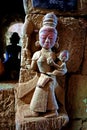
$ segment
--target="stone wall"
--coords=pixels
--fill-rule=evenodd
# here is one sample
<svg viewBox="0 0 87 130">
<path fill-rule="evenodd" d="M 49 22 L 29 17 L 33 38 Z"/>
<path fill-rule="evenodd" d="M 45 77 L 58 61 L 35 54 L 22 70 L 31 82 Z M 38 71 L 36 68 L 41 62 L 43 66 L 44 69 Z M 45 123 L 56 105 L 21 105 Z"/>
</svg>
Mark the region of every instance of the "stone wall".
<svg viewBox="0 0 87 130">
<path fill-rule="evenodd" d="M 0 130 L 15 130 L 15 100 L 14 91 L 14 87 L 15 85 L 10 83 L 6 84 L 7 83 L 0 83 Z"/>
</svg>

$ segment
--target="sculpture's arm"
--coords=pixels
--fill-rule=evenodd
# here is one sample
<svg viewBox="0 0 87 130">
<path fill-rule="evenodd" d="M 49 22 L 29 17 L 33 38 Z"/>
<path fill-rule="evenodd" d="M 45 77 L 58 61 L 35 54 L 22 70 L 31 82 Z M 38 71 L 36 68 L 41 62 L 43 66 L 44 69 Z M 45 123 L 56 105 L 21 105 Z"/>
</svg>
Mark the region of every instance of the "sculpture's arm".
<svg viewBox="0 0 87 130">
<path fill-rule="evenodd" d="M 31 70 L 36 71 L 37 69 L 37 64 L 36 60 L 32 60 L 30 68 Z"/>
<path fill-rule="evenodd" d="M 55 70 L 51 73 L 54 75 L 58 76 L 62 76 L 66 74 L 67 72 L 67 70 L 66 69 L 63 69 L 59 70 Z"/>
<path fill-rule="evenodd" d="M 30 69 L 36 71 L 38 67 L 37 66 L 37 61 L 40 56 L 40 51 L 38 51 L 34 53 L 32 58 L 31 65 Z"/>
<path fill-rule="evenodd" d="M 67 73 L 67 69 L 66 64 L 65 62 L 60 65 L 58 65 L 58 64 L 54 62 L 53 58 L 49 57 L 47 60 L 47 62 L 50 66 L 54 67 L 54 72 L 53 70 L 52 74 L 55 75 L 61 76 L 66 74 Z"/>
</svg>

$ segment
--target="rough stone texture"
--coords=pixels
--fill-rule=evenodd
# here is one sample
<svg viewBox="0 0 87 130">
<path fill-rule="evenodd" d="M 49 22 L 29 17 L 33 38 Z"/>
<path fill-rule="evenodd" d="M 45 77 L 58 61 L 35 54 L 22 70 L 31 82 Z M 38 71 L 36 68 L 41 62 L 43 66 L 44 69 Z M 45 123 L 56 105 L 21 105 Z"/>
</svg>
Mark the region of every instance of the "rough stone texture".
<svg viewBox="0 0 87 130">
<path fill-rule="evenodd" d="M 85 76 L 79 75 L 73 75 L 69 78 L 69 82 L 67 96 L 67 103 L 68 101 L 66 108 L 67 106 L 69 117 L 74 118 L 79 118 L 86 119 L 87 117 L 87 115 L 86 108 L 87 110 L 86 103 L 84 103 L 84 99 L 86 99 L 87 97 L 87 76 L 83 75 Z"/>
<path fill-rule="evenodd" d="M 86 14 L 87 10 L 87 1 L 85 0 L 78 0 L 78 10 L 81 14 L 81 12 L 84 14 Z"/>
<path fill-rule="evenodd" d="M 82 127 L 82 121 L 80 120 L 72 120 L 71 124 L 70 122 L 66 129 L 67 130 L 80 130 Z"/>
<path fill-rule="evenodd" d="M 15 85 L 9 84 L 0 84 L 0 130 L 15 130 L 15 99 L 13 86 Z"/>
<path fill-rule="evenodd" d="M 87 75 L 87 33 L 86 36 L 84 51 L 84 56 L 82 66 L 82 73 L 83 75 Z M 87 24 L 87 23 L 86 22 L 86 24 Z"/>
<path fill-rule="evenodd" d="M 87 130 L 87 121 L 86 120 L 84 121 L 83 122 L 82 130 Z"/>
<path fill-rule="evenodd" d="M 20 83 L 26 82 L 30 79 L 32 78 L 30 74 L 30 70 L 29 72 L 28 69 L 22 69 L 21 67 L 20 71 L 20 75 L 19 80 Z"/>
<path fill-rule="evenodd" d="M 86 30 L 82 28 L 79 22 L 79 20 L 75 19 L 72 17 L 70 18 L 60 18 L 59 22 L 58 26 L 59 25 L 58 29 L 59 35 L 59 49 L 60 51 L 65 49 L 68 50 L 69 50 L 70 56 L 69 61 L 67 63 L 68 72 L 74 72 L 78 71 L 79 68 L 81 64 L 83 56 L 84 47 L 84 43 L 85 37 L 84 38 L 85 31 Z"/>
<path fill-rule="evenodd" d="M 73 120 L 69 121 L 69 123 L 66 128 L 66 129 L 63 130 L 80 130 L 82 127 L 82 120 L 78 119 L 79 120 Z"/>
</svg>

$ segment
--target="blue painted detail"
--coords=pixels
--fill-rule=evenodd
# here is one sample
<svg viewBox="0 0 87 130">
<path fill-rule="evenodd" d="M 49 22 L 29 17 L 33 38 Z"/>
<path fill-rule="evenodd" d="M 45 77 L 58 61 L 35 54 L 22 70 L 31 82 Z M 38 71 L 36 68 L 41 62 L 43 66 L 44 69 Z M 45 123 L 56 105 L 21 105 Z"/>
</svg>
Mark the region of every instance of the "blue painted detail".
<svg viewBox="0 0 87 130">
<path fill-rule="evenodd" d="M 77 9 L 77 0 L 32 0 L 32 4 L 34 8 L 35 7 L 47 9 L 57 9 L 63 11 L 73 11 Z"/>
</svg>

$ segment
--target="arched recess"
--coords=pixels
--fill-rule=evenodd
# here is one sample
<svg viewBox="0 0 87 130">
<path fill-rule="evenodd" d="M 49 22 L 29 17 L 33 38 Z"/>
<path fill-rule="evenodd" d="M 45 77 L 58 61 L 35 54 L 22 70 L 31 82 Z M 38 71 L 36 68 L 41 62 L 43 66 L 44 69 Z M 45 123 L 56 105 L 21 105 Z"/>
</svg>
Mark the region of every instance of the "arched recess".
<svg viewBox="0 0 87 130">
<path fill-rule="evenodd" d="M 6 41 L 6 34 L 8 31 L 9 27 L 13 25 L 14 24 L 20 23 L 24 23 L 25 16 L 18 14 L 16 14 L 12 16 L 8 15 L 10 16 L 7 15 L 3 17 L 1 22 L 0 29 L 1 30 L 0 33 L 1 37 L 0 35 L 0 46 L 1 50 L 0 53 L 0 57 L 3 56 L 4 52 L 5 52 L 5 48 L 7 44 Z"/>
<path fill-rule="evenodd" d="M 23 22 L 17 22 L 19 21 L 15 22 L 11 23 L 11 24 L 8 29 L 6 33 L 5 32 L 6 41 L 6 45 L 9 45 L 10 43 L 10 38 L 13 32 L 17 32 L 21 39 L 22 33 Z M 19 42 L 19 43 L 21 47 L 21 42 Z"/>
</svg>

